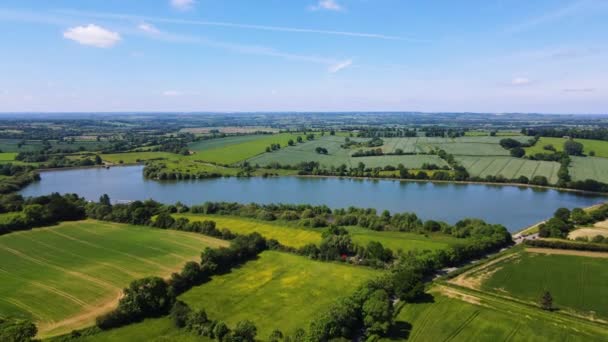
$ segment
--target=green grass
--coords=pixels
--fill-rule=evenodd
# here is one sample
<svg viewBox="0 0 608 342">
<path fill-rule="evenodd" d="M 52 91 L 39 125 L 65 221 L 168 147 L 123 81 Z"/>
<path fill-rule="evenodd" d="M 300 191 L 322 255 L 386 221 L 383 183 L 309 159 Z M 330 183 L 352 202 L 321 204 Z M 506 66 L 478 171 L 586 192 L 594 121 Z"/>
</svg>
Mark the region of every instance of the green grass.
<svg viewBox="0 0 608 342">
<path fill-rule="evenodd" d="M 348 229 L 355 243 L 365 246 L 372 241 L 376 241 L 382 243 L 384 247 L 389 248 L 395 252 L 401 249 L 404 252 L 416 250 L 432 250 L 447 249 L 454 245 L 464 243 L 465 239 L 459 239 L 445 235 L 438 234 L 434 234 L 426 236 L 421 234 L 404 232 L 393 232 L 375 231 L 368 229 L 357 227 L 349 227 Z"/>
<path fill-rule="evenodd" d="M 306 229 L 293 227 L 286 224 L 262 221 L 238 217 L 230 217 L 213 215 L 191 214 L 174 214 L 174 218 L 184 217 L 192 221 L 198 221 L 211 220 L 216 222 L 216 228 L 221 229 L 226 228 L 234 233 L 241 234 L 249 234 L 253 232 L 257 232 L 269 239 L 275 239 L 284 245 L 294 247 L 300 247 L 311 243 L 318 244 L 321 240 L 321 230 Z"/>
<path fill-rule="evenodd" d="M 488 342 L 503 341 L 544 341 L 548 342 L 561 341 L 597 341 L 604 340 L 608 331 L 606 327 L 570 319 L 554 314 L 481 294 L 467 294 L 466 301 L 451 293 L 449 297 L 441 293 L 437 288 L 433 288 L 428 302 L 411 304 L 406 304 L 396 317 L 395 327 L 391 332 L 390 338 L 381 339 L 383 342 L 394 341 L 461 341 L 465 342 L 472 341 Z"/>
<path fill-rule="evenodd" d="M 570 175 L 574 181 L 581 180 L 592 179 L 603 182 L 608 183 L 608 158 L 590 157 L 571 157 L 571 163 L 569 169 Z"/>
<path fill-rule="evenodd" d="M 522 252 L 518 258 L 508 259 L 495 266 L 496 272 L 481 285 L 483 290 L 504 294 L 533 303 L 537 303 L 543 291 L 547 290 L 551 292 L 556 307 L 562 310 L 572 309 L 584 315 L 600 317 L 604 319 L 608 318 L 608 297 L 605 292 L 608 281 L 608 259 L 565 255 L 550 255 Z"/>
<path fill-rule="evenodd" d="M 145 161 L 150 160 L 176 160 L 181 159 L 187 157 L 182 155 L 166 152 L 129 152 L 125 153 L 103 154 L 99 155 L 102 159 L 102 160 L 116 164 L 119 164 L 121 161 L 126 164 L 131 164 Z"/>
<path fill-rule="evenodd" d="M 165 318 L 151 319 L 144 320 L 143 322 L 132 324 L 119 328 L 101 332 L 93 335 L 71 340 L 75 342 L 130 342 L 135 341 L 158 342 L 209 342 L 213 340 L 201 336 L 197 336 L 183 329 L 176 328 L 170 318 L 166 317 Z"/>
<path fill-rule="evenodd" d="M 76 222 L 66 222 L 56 226 L 9 234 L 0 237 L 0 314 L 28 318 L 37 322 L 41 336 L 47 336 L 62 333 L 92 324 L 97 314 L 112 309 L 120 292 L 132 280 L 152 275 L 168 276 L 172 272 L 178 270 L 187 260 L 197 260 L 205 247 L 217 247 L 227 242 L 195 234 L 89 220 Z"/>
<path fill-rule="evenodd" d="M 529 155 L 537 153 L 552 153 L 544 149 L 544 146 L 548 145 L 552 145 L 557 151 L 563 151 L 563 146 L 567 139 L 561 138 L 545 137 L 541 137 L 535 145 L 531 147 L 525 148 L 527 154 Z M 594 151 L 596 156 L 599 157 L 608 158 L 608 141 L 585 139 L 573 139 L 577 142 L 582 143 L 584 148 L 583 151 L 586 155 L 589 155 L 589 152 Z"/>
<path fill-rule="evenodd" d="M 214 277 L 212 281 L 192 289 L 179 297 L 192 307 L 205 309 L 210 318 L 226 321 L 229 326 L 233 326 L 239 321 L 247 319 L 253 321 L 257 326 L 259 339 L 265 339 L 276 328 L 289 335 L 299 328 L 307 328 L 310 321 L 334 303 L 337 298 L 349 295 L 353 291 L 362 283 L 379 275 L 380 271 L 341 264 L 314 261 L 303 257 L 285 253 L 266 251 L 257 260 L 251 261 L 227 274 Z"/>
<path fill-rule="evenodd" d="M 538 161 L 509 157 L 484 157 L 480 156 L 474 157 L 457 157 L 457 160 L 466 168 L 470 175 L 484 178 L 489 175 L 496 176 L 501 175 L 509 179 L 513 179 L 521 176 L 525 176 L 531 179 L 535 176 L 545 176 L 551 184 L 555 184 L 558 180 L 557 174 L 560 166 L 558 162 Z"/>
<path fill-rule="evenodd" d="M 266 147 L 272 144 L 279 144 L 285 148 L 290 139 L 296 140 L 297 134 L 281 133 L 279 134 L 254 136 L 257 138 L 245 141 L 235 140 L 236 137 L 216 139 L 206 142 L 201 142 L 191 146 L 195 153 L 194 157 L 199 160 L 226 165 L 233 164 L 248 159 L 265 152 Z M 230 142 L 221 141 L 225 139 L 231 139 Z"/>
<path fill-rule="evenodd" d="M 2 152 L 4 153 L 0 153 L 0 163 L 14 162 L 12 161 L 14 161 L 17 154 L 16 152 Z"/>
</svg>

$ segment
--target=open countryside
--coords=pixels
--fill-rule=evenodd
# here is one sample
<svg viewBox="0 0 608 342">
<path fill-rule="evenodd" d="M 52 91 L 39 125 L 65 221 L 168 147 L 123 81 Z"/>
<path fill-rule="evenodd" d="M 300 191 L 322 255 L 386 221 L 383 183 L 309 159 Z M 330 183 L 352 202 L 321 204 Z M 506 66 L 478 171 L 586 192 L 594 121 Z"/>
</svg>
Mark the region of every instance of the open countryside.
<svg viewBox="0 0 608 342">
<path fill-rule="evenodd" d="M 0 278 L 0 342 L 608 342 L 608 48 L 608 2 L 599 0 L 356 1 L 349 0 L 249 1 L 158 0 L 152 1 L 0 0 Z"/>
</svg>

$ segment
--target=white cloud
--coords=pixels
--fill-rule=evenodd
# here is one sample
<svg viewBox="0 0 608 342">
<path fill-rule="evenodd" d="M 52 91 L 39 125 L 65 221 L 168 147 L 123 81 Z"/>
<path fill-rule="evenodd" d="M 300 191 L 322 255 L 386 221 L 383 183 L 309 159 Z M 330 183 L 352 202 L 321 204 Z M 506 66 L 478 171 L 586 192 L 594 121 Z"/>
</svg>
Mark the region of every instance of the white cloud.
<svg viewBox="0 0 608 342">
<path fill-rule="evenodd" d="M 349 67 L 352 65 L 352 60 L 349 59 L 349 60 L 340 61 L 340 62 L 333 64 L 328 68 L 328 71 L 331 73 L 335 73 L 339 72 L 339 71 Z"/>
<path fill-rule="evenodd" d="M 138 25 L 138 29 L 144 32 L 151 34 L 158 34 L 161 32 L 156 27 L 151 24 L 146 23 L 142 23 Z"/>
<path fill-rule="evenodd" d="M 174 90 L 167 90 L 163 92 L 162 93 L 163 96 L 171 97 L 175 97 L 183 95 L 184 94 L 180 91 Z"/>
<path fill-rule="evenodd" d="M 511 85 L 518 86 L 528 85 L 532 83 L 533 82 L 529 79 L 524 77 L 517 77 L 513 79 L 512 78 Z"/>
<path fill-rule="evenodd" d="M 196 2 L 195 0 L 170 0 L 170 2 L 171 6 L 178 10 L 185 11 L 189 10 L 193 8 Z"/>
<path fill-rule="evenodd" d="M 339 11 L 343 10 L 343 8 L 337 1 L 333 0 L 319 0 L 317 4 L 310 7 L 311 10 L 315 11 L 320 10 Z"/>
<path fill-rule="evenodd" d="M 113 32 L 99 26 L 92 24 L 85 26 L 78 26 L 70 28 L 63 33 L 64 38 L 75 41 L 83 45 L 87 45 L 102 48 L 108 48 L 114 45 L 121 40 L 121 36 L 117 32 Z"/>
</svg>

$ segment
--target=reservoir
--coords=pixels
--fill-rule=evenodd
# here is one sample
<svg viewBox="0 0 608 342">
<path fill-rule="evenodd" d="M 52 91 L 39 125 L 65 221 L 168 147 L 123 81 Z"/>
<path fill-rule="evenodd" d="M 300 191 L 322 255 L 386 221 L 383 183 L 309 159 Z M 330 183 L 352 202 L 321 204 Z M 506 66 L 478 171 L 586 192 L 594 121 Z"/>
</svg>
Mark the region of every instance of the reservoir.
<svg viewBox="0 0 608 342">
<path fill-rule="evenodd" d="M 53 193 L 75 193 L 89 200 L 97 201 L 102 194 L 108 194 L 113 202 L 153 199 L 163 203 L 171 204 L 179 201 L 188 205 L 200 204 L 206 201 L 224 201 L 246 203 L 280 203 L 326 205 L 332 208 L 358 207 L 375 208 L 380 212 L 385 209 L 393 212 L 413 212 L 423 219 L 431 219 L 453 223 L 464 218 L 479 218 L 491 223 L 503 224 L 512 232 L 549 218 L 557 208 L 586 207 L 607 200 L 603 196 L 528 187 L 420 182 L 412 182 L 393 180 L 371 180 L 331 178 L 281 177 L 271 178 L 218 178 L 201 180 L 159 181 L 145 179 L 142 172 L 143 166 L 124 166 L 124 167 L 59 170 L 41 172 L 41 181 L 29 185 L 20 192 L 23 196 L 38 196 Z"/>
</svg>

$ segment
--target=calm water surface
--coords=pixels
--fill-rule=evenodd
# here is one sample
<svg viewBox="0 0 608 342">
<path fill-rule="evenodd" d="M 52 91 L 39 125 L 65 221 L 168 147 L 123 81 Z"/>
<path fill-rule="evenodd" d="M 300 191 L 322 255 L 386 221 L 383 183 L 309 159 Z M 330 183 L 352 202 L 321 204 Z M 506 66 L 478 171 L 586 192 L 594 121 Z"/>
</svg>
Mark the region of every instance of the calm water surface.
<svg viewBox="0 0 608 342">
<path fill-rule="evenodd" d="M 468 217 L 480 218 L 489 222 L 503 224 L 513 232 L 550 217 L 558 207 L 586 207 L 602 201 L 607 197 L 552 190 L 542 190 L 523 187 L 410 182 L 386 180 L 361 180 L 330 178 L 306 178 L 292 177 L 270 178 L 225 178 L 201 180 L 161 182 L 144 179 L 141 166 L 126 166 L 107 169 L 99 168 L 41 172 L 41 181 L 30 185 L 20 192 L 25 196 L 38 196 L 54 192 L 65 193 L 76 193 L 90 200 L 96 200 L 106 192 L 113 201 L 141 200 L 152 199 L 165 203 L 181 202 L 189 205 L 202 203 L 206 201 L 229 201 L 245 203 L 298 203 L 325 204 L 332 208 L 341 208 L 350 206 L 375 208 L 379 210 L 387 209 L 392 212 L 413 212 L 423 219 L 433 219 L 454 223 L 460 219 Z"/>
</svg>

